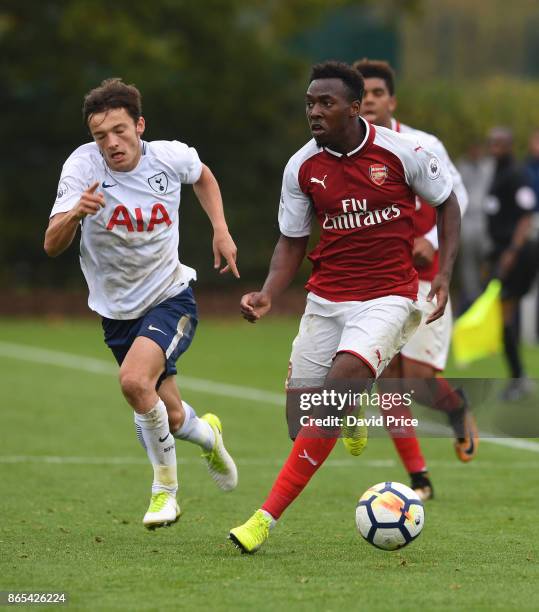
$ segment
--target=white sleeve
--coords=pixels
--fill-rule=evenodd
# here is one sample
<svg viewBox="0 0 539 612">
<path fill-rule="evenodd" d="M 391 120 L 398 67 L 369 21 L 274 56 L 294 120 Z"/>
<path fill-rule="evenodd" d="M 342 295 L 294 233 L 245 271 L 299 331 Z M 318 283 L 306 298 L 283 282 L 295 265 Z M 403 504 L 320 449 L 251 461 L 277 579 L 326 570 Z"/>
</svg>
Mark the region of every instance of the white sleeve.
<svg viewBox="0 0 539 612">
<path fill-rule="evenodd" d="M 453 191 L 457 198 L 462 218 L 468 207 L 469 202 L 469 198 L 467 190 L 464 184 L 461 176 L 457 169 L 451 160 L 448 157 L 449 161 L 449 167 L 453 180 Z"/>
<path fill-rule="evenodd" d="M 92 166 L 90 162 L 84 158 L 79 156 L 70 156 L 63 166 L 58 186 L 57 196 L 51 211 L 50 216 L 51 217 L 59 213 L 64 213 L 70 211 L 78 202 L 82 194 L 94 181 Z"/>
<path fill-rule="evenodd" d="M 312 210 L 312 205 L 310 200 L 306 194 L 301 190 L 298 179 L 298 170 L 297 165 L 292 158 L 287 165 L 284 171 L 278 217 L 280 232 L 287 237 L 301 237 L 310 235 L 311 230 Z"/>
<path fill-rule="evenodd" d="M 202 163 L 195 149 L 179 141 L 171 141 L 172 151 L 173 155 L 171 161 L 173 166 L 177 173 L 181 183 L 186 184 L 192 184 L 198 181 L 202 172 Z"/>
<path fill-rule="evenodd" d="M 447 157 L 449 169 L 451 173 L 453 181 L 453 191 L 457 198 L 460 209 L 462 219 L 467 208 L 469 200 L 467 191 L 464 185 L 460 174 L 452 162 L 449 157 Z M 435 250 L 439 249 L 437 226 L 436 223 L 424 236 L 432 245 Z"/>
<path fill-rule="evenodd" d="M 438 138 L 433 137 L 431 142 L 428 143 L 428 147 L 430 147 L 433 152 L 448 169 L 452 179 L 453 185 L 452 189 L 456 196 L 458 201 L 462 218 L 468 206 L 469 197 L 461 176 L 458 170 L 450 158 L 442 142 Z"/>
<path fill-rule="evenodd" d="M 416 145 L 411 153 L 406 156 L 405 165 L 405 170 L 407 181 L 413 191 L 425 201 L 432 206 L 437 206 L 446 201 L 452 190 L 453 182 L 447 165 L 440 160 L 436 154 L 426 149 L 416 140 Z"/>
<path fill-rule="evenodd" d="M 468 194 L 459 171 L 451 160 L 442 142 L 433 136 L 428 145 L 441 161 L 448 169 L 453 182 L 453 190 L 458 201 L 462 218 L 468 206 Z M 430 242 L 436 251 L 439 247 L 437 227 L 436 223 L 423 237 Z"/>
<path fill-rule="evenodd" d="M 522 186 L 516 191 L 515 198 L 518 207 L 527 212 L 533 211 L 536 205 L 536 196 L 534 191 L 531 187 L 527 186 Z"/>
<path fill-rule="evenodd" d="M 439 248 L 439 242 L 438 237 L 437 224 L 432 225 L 434 226 L 422 237 L 424 238 L 430 242 L 436 252 Z"/>
</svg>

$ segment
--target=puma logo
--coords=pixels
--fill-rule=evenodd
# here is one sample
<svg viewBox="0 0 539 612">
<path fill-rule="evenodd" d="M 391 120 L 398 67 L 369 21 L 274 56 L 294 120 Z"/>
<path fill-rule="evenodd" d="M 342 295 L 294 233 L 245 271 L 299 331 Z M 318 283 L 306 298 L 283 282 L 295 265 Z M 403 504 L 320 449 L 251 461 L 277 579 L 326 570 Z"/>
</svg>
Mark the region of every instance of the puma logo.
<svg viewBox="0 0 539 612">
<path fill-rule="evenodd" d="M 327 175 L 328 174 L 324 175 L 323 179 L 319 179 L 315 177 L 311 177 L 310 181 L 312 182 L 310 183 L 317 183 L 322 185 L 325 190 L 326 188 L 325 181 L 327 177 Z"/>
<path fill-rule="evenodd" d="M 303 451 L 303 454 L 299 454 L 298 457 L 301 458 L 305 459 L 314 466 L 315 466 L 319 463 L 318 462 L 312 459 L 308 454 L 305 448 Z"/>
</svg>

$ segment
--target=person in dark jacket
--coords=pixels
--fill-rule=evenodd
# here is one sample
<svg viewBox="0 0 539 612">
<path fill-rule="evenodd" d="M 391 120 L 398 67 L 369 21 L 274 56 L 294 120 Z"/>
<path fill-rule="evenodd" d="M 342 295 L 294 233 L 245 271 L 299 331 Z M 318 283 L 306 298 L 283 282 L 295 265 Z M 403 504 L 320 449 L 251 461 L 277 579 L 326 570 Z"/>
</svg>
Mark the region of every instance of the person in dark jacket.
<svg viewBox="0 0 539 612">
<path fill-rule="evenodd" d="M 516 323 L 521 298 L 529 291 L 537 273 L 537 250 L 535 242 L 532 238 L 532 217 L 537 201 L 536 196 L 530 185 L 524 168 L 516 162 L 513 152 L 513 136 L 511 130 L 505 127 L 497 127 L 492 129 L 489 135 L 490 152 L 496 162 L 488 197 L 485 202 L 488 231 L 492 244 L 490 259 L 493 275 L 500 278 L 502 285 L 503 333 L 505 354 L 511 377 L 510 381 L 502 394 L 503 399 L 509 401 L 517 400 L 532 391 L 532 384 L 525 374 L 520 353 L 518 327 Z"/>
</svg>

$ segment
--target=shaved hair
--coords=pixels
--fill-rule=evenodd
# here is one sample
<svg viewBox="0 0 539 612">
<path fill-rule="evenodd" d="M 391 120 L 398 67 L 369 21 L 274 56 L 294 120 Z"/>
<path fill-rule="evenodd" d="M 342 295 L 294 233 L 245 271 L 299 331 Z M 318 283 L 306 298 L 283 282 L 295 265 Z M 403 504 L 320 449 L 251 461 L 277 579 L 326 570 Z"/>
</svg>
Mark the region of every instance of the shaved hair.
<svg viewBox="0 0 539 612">
<path fill-rule="evenodd" d="M 363 97 L 364 89 L 364 82 L 362 76 L 348 64 L 336 61 L 326 61 L 326 62 L 314 65 L 311 72 L 310 82 L 319 79 L 340 79 L 346 87 L 349 103 L 356 100 L 361 101 Z"/>
</svg>

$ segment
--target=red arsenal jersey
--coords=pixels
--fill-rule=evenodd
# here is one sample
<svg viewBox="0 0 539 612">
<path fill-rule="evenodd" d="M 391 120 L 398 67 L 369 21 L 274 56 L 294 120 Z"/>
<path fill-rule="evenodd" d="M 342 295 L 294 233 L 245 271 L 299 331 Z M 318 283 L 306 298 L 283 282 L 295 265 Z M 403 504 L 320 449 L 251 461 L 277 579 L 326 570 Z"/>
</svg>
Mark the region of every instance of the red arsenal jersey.
<svg viewBox="0 0 539 612">
<path fill-rule="evenodd" d="M 312 139 L 290 159 L 284 172 L 279 215 L 280 232 L 289 238 L 310 235 L 312 215 L 316 215 L 321 228 L 320 241 L 308 257 L 314 266 L 306 288 L 319 296 L 332 301 L 363 301 L 389 295 L 399 295 L 415 300 L 417 296 L 417 274 L 412 262 L 416 194 L 433 206 L 439 205 L 449 197 L 453 183 L 447 170 L 433 153 L 423 148 L 415 137 L 401 134 L 389 129 L 373 126 L 365 121 L 366 136 L 358 148 L 344 155 L 319 146 Z"/>
</svg>

